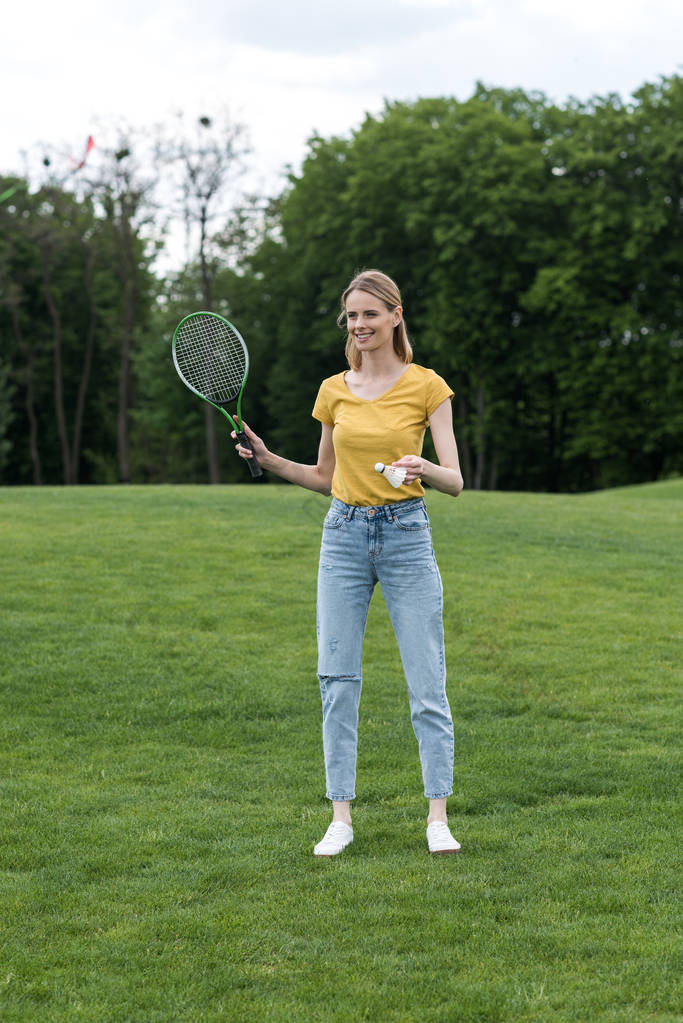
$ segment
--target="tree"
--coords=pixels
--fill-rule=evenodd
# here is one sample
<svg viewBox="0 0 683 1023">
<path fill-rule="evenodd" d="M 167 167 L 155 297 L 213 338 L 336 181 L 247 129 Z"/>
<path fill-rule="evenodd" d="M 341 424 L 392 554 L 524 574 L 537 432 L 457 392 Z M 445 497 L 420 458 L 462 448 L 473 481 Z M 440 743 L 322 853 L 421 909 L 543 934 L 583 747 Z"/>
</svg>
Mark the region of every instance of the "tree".
<svg viewBox="0 0 683 1023">
<path fill-rule="evenodd" d="M 564 467 L 574 485 L 582 488 L 658 478 L 680 466 L 681 394 L 680 359 L 681 309 L 679 272 L 681 245 L 681 80 L 675 79 L 641 89 L 630 107 L 615 95 L 572 106 L 567 112 L 568 129 L 553 145 L 557 188 L 565 197 L 566 223 L 563 231 L 547 250 L 547 260 L 521 302 L 534 316 L 553 323 L 558 339 L 554 376 L 566 432 Z"/>
<path fill-rule="evenodd" d="M 22 182 L 8 187 L 17 189 L 17 196 L 12 203 L 0 204 L 0 222 L 2 229 L 0 236 L 0 309 L 4 311 L 4 322 L 0 321 L 0 328 L 10 384 L 14 381 L 14 398 L 19 391 L 23 397 L 23 406 L 29 430 L 24 430 L 24 436 L 28 441 L 32 472 L 30 481 L 37 485 L 42 484 L 42 469 L 38 441 L 35 374 L 36 358 L 36 339 L 32 330 L 25 331 L 29 313 L 36 305 L 28 296 L 34 294 L 38 270 L 32 257 L 25 227 L 25 216 L 29 213 L 28 182 Z M 21 446 L 7 433 L 12 423 L 22 418 L 18 410 L 9 409 L 5 417 L 5 466 L 9 451 L 20 458 Z"/>
<path fill-rule="evenodd" d="M 42 391 L 47 380 L 36 381 L 36 367 L 48 357 L 51 363 L 52 406 L 57 427 L 63 483 L 77 483 L 85 400 L 89 379 L 94 341 L 92 274 L 94 254 L 92 242 L 96 229 L 91 204 L 79 202 L 58 188 L 45 186 L 32 196 L 25 193 L 22 200 L 21 216 L 14 216 L 7 236 L 2 270 L 5 281 L 3 304 L 9 313 L 15 353 L 25 360 L 22 378 L 26 393 L 25 404 L 30 427 L 30 444 L 35 482 L 41 482 L 42 474 L 38 445 L 38 430 L 36 410 L 36 386 Z M 81 360 L 76 355 L 76 330 L 84 331 L 85 341 Z M 75 406 L 70 424 L 66 406 L 72 399 Z M 31 325 L 32 314 L 41 318 L 38 327 Z"/>
<path fill-rule="evenodd" d="M 431 366 L 452 384 L 458 434 L 467 486 L 573 491 L 653 479 L 682 471 L 683 393 L 681 362 L 683 327 L 680 256 L 683 246 L 683 79 L 676 76 L 643 86 L 628 103 L 614 95 L 556 106 L 540 94 L 478 86 L 468 101 L 442 98 L 388 104 L 347 137 L 311 138 L 302 168 L 272 202 L 237 194 L 245 147 L 240 125 L 207 118 L 146 134 L 117 129 L 86 168 L 59 180 L 49 159 L 39 188 L 15 178 L 0 180 L 0 464 L 3 482 L 204 480 L 208 458 L 210 480 L 242 480 L 244 467 L 228 445 L 217 445 L 214 411 L 191 400 L 171 370 L 169 343 L 175 323 L 190 310 L 209 305 L 244 330 L 252 358 L 245 415 L 273 447 L 305 460 L 314 459 L 320 430 L 309 415 L 320 379 L 344 368 L 344 332 L 336 326 L 340 291 L 358 269 L 379 266 L 399 281 L 416 360 Z M 161 197 L 186 229 L 188 258 L 182 269 L 157 282 L 151 272 L 160 225 Z M 160 175 L 145 170 L 152 145 Z"/>
<path fill-rule="evenodd" d="M 115 129 L 113 144 L 97 147 L 100 157 L 97 168 L 86 176 L 87 187 L 103 216 L 107 231 L 108 252 L 118 281 L 117 315 L 109 320 L 110 338 L 118 350 L 117 445 L 118 478 L 122 482 L 131 482 L 131 448 L 130 429 L 133 400 L 132 386 L 133 380 L 132 366 L 138 338 L 149 320 L 150 303 L 156 292 L 149 267 L 161 244 L 153 236 L 151 241 L 145 236 L 153 223 L 155 208 L 153 196 L 156 180 L 147 166 L 151 153 L 145 133 L 120 125 Z"/>
<path fill-rule="evenodd" d="M 651 479 L 680 468 L 680 383 L 681 79 L 675 78 L 641 89 L 630 106 L 613 96 L 558 108 L 540 94 L 478 86 L 470 100 L 427 99 L 412 103 L 389 103 L 348 138 L 312 139 L 300 175 L 293 175 L 277 206 L 277 221 L 243 265 L 244 274 L 255 278 L 259 305 L 267 322 L 273 356 L 268 381 L 270 427 L 275 444 L 313 451 L 317 436 L 309 412 L 319 379 L 342 368 L 341 339 L 334 326 L 339 292 L 357 268 L 379 266 L 398 280 L 417 357 L 452 382 L 467 486 L 572 490 Z"/>
<path fill-rule="evenodd" d="M 185 224 L 188 261 L 198 262 L 201 287 L 196 299 L 204 309 L 213 309 L 213 284 L 220 265 L 218 250 L 211 231 L 218 220 L 223 225 L 237 201 L 236 185 L 243 171 L 243 161 L 248 151 L 244 127 L 223 114 L 217 119 L 204 116 L 198 118 L 191 133 L 187 128 L 184 117 L 180 114 L 172 137 L 159 140 L 158 157 L 170 170 L 170 180 L 175 202 Z M 204 410 L 209 481 L 213 483 L 220 483 L 219 454 L 216 433 L 215 411 L 206 403 Z"/>
<path fill-rule="evenodd" d="M 9 365 L 0 359 L 0 471 L 1 473 L 7 461 L 7 457 L 11 448 L 11 441 L 8 436 L 11 423 L 13 418 L 12 401 L 14 387 L 10 379 Z"/>
<path fill-rule="evenodd" d="M 115 440 L 110 431 L 111 420 L 109 380 L 116 380 L 115 349 L 110 341 L 119 322 L 124 286 L 115 271 L 115 250 L 109 223 L 104 215 L 98 215 L 92 196 L 80 198 L 50 182 L 32 193 L 25 189 L 14 204 L 0 209 L 3 225 L 0 249 L 0 335 L 10 364 L 15 393 L 11 434 L 12 449 L 5 471 L 13 481 L 26 482 L 26 465 L 31 464 L 33 483 L 59 479 L 68 485 L 97 477 Z"/>
</svg>

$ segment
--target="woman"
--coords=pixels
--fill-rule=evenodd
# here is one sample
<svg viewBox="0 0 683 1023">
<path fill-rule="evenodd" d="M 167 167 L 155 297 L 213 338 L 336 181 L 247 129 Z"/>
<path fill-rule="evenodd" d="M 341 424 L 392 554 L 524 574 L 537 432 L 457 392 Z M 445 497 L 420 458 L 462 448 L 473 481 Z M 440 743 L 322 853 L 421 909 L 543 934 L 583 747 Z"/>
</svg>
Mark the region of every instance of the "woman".
<svg viewBox="0 0 683 1023">
<path fill-rule="evenodd" d="M 446 803 L 453 787 L 453 726 L 446 694 L 441 580 L 434 556 L 421 482 L 456 497 L 463 487 L 452 423 L 451 389 L 436 373 L 413 363 L 398 287 L 387 275 L 371 269 L 356 276 L 343 293 L 339 321 L 347 327 L 346 355 L 350 370 L 322 381 L 312 415 L 323 425 L 316 465 L 291 462 L 269 451 L 261 439 L 245 427 L 261 466 L 290 482 L 333 497 L 324 525 L 318 577 L 318 671 L 323 707 L 323 740 L 328 796 L 333 805 L 333 821 L 313 852 L 317 856 L 337 856 L 353 839 L 350 805 L 355 796 L 358 711 L 361 689 L 361 654 L 369 604 L 376 582 L 381 585 L 398 642 L 409 691 L 412 724 L 418 743 L 425 793 L 429 801 L 427 841 L 431 853 L 457 853 L 460 847 L 447 826 Z M 396 488 L 374 466 L 380 462 L 406 471 L 403 484 Z M 429 424 L 439 464 L 421 457 L 424 433 Z M 238 454 L 247 459 L 252 453 L 238 445 Z"/>
</svg>

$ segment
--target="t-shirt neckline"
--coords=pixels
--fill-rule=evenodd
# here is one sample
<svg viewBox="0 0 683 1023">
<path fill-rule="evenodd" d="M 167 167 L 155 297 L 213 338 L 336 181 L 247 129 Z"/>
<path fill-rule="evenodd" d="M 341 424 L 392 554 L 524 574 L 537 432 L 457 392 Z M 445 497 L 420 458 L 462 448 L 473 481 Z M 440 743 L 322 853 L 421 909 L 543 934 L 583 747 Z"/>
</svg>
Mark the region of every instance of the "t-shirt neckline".
<svg viewBox="0 0 683 1023">
<path fill-rule="evenodd" d="M 363 398 L 352 391 L 348 385 L 346 380 L 346 376 L 349 371 L 345 371 L 341 374 L 343 385 L 349 395 L 357 400 L 368 404 L 382 400 L 394 390 L 405 377 L 413 364 L 409 363 L 395 382 L 385 391 L 381 394 L 373 398 Z"/>
</svg>

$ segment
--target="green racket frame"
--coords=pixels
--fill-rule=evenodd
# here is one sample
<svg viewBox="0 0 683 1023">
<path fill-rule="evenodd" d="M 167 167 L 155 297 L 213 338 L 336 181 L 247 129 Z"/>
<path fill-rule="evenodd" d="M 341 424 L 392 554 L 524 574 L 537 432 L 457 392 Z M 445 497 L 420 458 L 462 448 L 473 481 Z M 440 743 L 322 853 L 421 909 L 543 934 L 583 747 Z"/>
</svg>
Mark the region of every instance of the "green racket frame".
<svg viewBox="0 0 683 1023">
<path fill-rule="evenodd" d="M 175 369 L 185 386 L 204 401 L 219 411 L 228 421 L 233 430 L 240 445 L 252 451 L 252 457 L 246 461 L 253 478 L 262 477 L 263 472 L 253 452 L 252 444 L 244 431 L 241 413 L 242 398 L 249 370 L 249 359 L 248 350 L 240 333 L 230 321 L 216 313 L 205 311 L 199 311 L 186 315 L 177 326 L 174 332 L 172 344 L 172 352 Z M 216 323 L 223 333 L 227 333 L 231 348 L 240 350 L 244 360 L 244 368 L 239 389 L 236 390 L 237 378 L 233 377 L 228 384 L 229 393 L 224 400 L 213 400 L 200 390 L 187 376 L 187 365 L 181 366 L 176 346 L 191 322 L 207 318 Z M 224 406 L 231 403 L 236 399 L 236 419 L 231 416 Z M 207 373 L 199 373 L 206 378 Z"/>
</svg>

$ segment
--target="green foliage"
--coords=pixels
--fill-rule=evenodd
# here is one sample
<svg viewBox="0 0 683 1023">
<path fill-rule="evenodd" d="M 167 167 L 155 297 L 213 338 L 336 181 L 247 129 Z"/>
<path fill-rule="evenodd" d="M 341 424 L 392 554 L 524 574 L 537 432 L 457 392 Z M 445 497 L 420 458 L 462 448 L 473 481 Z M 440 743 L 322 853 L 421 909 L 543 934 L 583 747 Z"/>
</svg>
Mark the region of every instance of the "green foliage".
<svg viewBox="0 0 683 1023">
<path fill-rule="evenodd" d="M 460 857 L 428 857 L 424 832 L 426 809 L 399 655 L 380 594 L 373 601 L 366 640 L 354 843 L 338 861 L 316 862 L 310 852 L 329 822 L 320 739 L 320 703 L 315 671 L 315 572 L 325 500 L 292 487 L 185 487 L 13 488 L 2 493 L 3 642 L 0 646 L 0 879 L 0 1016 L 9 1023 L 239 1020 L 403 1023 L 509 1021 L 516 1023 L 673 1023 L 679 1019 L 677 788 L 679 769 L 681 526 L 682 480 L 582 496 L 466 493 L 456 501 L 435 492 L 427 498 L 444 585 L 449 695 L 456 727 L 456 782 L 449 819 L 464 848 Z"/>
<path fill-rule="evenodd" d="M 0 342 L 12 389 L 11 423 L 5 418 L 5 483 L 244 480 L 223 419 L 205 421 L 205 408 L 184 391 L 171 370 L 168 343 L 178 319 L 207 302 L 241 328 L 252 356 L 244 416 L 274 450 L 304 463 L 315 460 L 320 428 L 310 415 L 320 380 L 344 368 L 344 333 L 336 325 L 340 292 L 358 269 L 377 266 L 399 281 L 416 360 L 444 375 L 456 393 L 454 412 L 466 486 L 475 489 L 578 491 L 665 478 L 683 471 L 683 418 L 681 256 L 683 249 L 683 78 L 675 76 L 642 86 L 629 104 L 612 95 L 556 106 L 541 94 L 479 86 L 466 102 L 441 97 L 389 103 L 348 137 L 312 138 L 301 170 L 275 200 L 227 197 L 242 154 L 241 126 L 226 129 L 200 118 L 196 138 L 169 139 L 157 148 L 185 168 L 183 216 L 200 231 L 196 258 L 160 283 L 150 273 L 151 187 L 126 144 L 112 150 L 109 171 L 79 199 L 52 184 L 34 193 L 20 186 L 0 206 Z M 5 178 L 2 193 L 23 182 Z M 218 218 L 218 196 L 227 206 Z"/>
<path fill-rule="evenodd" d="M 14 394 L 9 441 L 12 449 L 1 479 L 7 482 L 101 482 L 110 476 L 98 468 L 116 459 L 120 353 L 131 287 L 137 288 L 136 328 L 143 329 L 151 299 L 151 277 L 146 269 L 141 239 L 131 238 L 129 248 L 134 267 L 131 274 L 121 267 L 120 218 L 97 211 L 92 197 L 81 200 L 55 186 L 46 186 L 33 193 L 23 190 L 11 204 L 0 208 L 2 235 L 0 246 L 0 342 L 10 368 Z"/>
<path fill-rule="evenodd" d="M 312 139 L 304 166 L 280 200 L 278 228 L 245 263 L 245 273 L 257 276 L 262 296 L 277 296 L 270 325 L 273 354 L 268 380 L 269 408 L 263 427 L 293 458 L 315 450 L 317 428 L 308 415 L 321 376 L 343 369 L 342 342 L 334 327 L 338 296 L 359 267 L 378 266 L 399 280 L 417 358 L 447 377 L 457 392 L 455 408 L 467 484 L 476 487 L 575 490 L 655 478 L 680 470 L 682 421 L 680 259 L 681 245 L 681 79 L 672 78 L 640 91 L 629 108 L 613 96 L 559 110 L 541 95 L 479 87 L 467 103 L 443 98 L 388 104 L 380 117 L 369 117 L 351 138 Z"/>
<path fill-rule="evenodd" d="M 0 358 L 0 472 L 6 463 L 8 454 L 11 448 L 11 442 L 7 437 L 13 417 L 12 404 L 12 399 L 14 388 L 9 379 L 9 368 Z"/>
<path fill-rule="evenodd" d="M 681 362 L 682 312 L 679 270 L 683 241 L 681 199 L 683 135 L 680 120 L 683 98 L 683 80 L 672 79 L 636 94 L 637 103 L 627 108 L 614 96 L 569 111 L 567 138 L 556 140 L 552 150 L 566 207 L 566 224 L 562 239 L 523 298 L 524 307 L 537 318 L 551 319 L 564 334 L 566 351 L 560 358 L 557 373 L 564 418 L 567 460 L 590 473 L 585 483 L 606 486 L 637 479 L 655 479 L 680 469 L 680 435 L 683 428 Z"/>
</svg>

